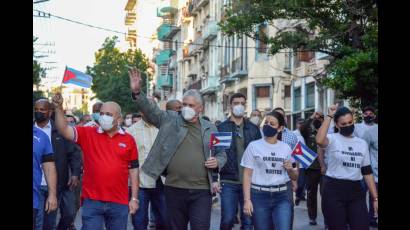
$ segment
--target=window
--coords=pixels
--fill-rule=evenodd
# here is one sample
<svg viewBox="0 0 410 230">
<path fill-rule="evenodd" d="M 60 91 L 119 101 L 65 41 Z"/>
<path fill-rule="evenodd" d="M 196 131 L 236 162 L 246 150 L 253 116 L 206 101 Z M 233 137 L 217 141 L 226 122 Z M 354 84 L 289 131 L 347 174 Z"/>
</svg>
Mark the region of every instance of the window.
<svg viewBox="0 0 410 230">
<path fill-rule="evenodd" d="M 287 127 L 291 129 L 292 129 L 292 130 L 296 128 L 296 122 L 298 118 L 301 118 L 301 113 L 295 113 L 297 114 L 293 114 L 292 117 L 292 127 Z"/>
<path fill-rule="evenodd" d="M 291 105 L 291 87 L 289 84 L 288 86 L 284 86 L 284 103 L 285 101 L 284 105 L 285 109 L 289 109 L 290 111 Z"/>
<path fill-rule="evenodd" d="M 266 41 L 268 37 L 267 36 L 267 27 L 266 23 L 262 23 L 264 24 L 259 25 L 258 29 L 257 42 L 257 49 L 258 53 L 266 53 L 267 51 L 267 46 Z"/>
<path fill-rule="evenodd" d="M 262 87 L 256 87 L 256 97 L 260 98 L 263 97 L 269 97 L 269 93 L 270 87 L 268 86 L 264 86 Z"/>
<path fill-rule="evenodd" d="M 312 83 L 306 84 L 306 108 L 314 108 L 315 106 L 315 84 L 313 81 Z"/>
<path fill-rule="evenodd" d="M 308 109 L 310 110 L 306 110 L 304 113 L 305 117 L 304 115 L 305 119 L 306 119 L 310 118 L 314 112 L 314 109 Z"/>
<path fill-rule="evenodd" d="M 177 51 L 178 49 L 178 42 L 179 41 L 175 40 L 174 45 L 174 50 Z"/>
<path fill-rule="evenodd" d="M 301 87 L 299 87 L 294 89 L 294 106 L 293 110 L 296 111 L 300 111 L 301 109 Z"/>
<path fill-rule="evenodd" d="M 302 62 L 309 62 L 315 57 L 315 53 L 314 52 L 306 51 L 301 51 L 303 52 L 298 52 L 298 59 Z"/>
</svg>

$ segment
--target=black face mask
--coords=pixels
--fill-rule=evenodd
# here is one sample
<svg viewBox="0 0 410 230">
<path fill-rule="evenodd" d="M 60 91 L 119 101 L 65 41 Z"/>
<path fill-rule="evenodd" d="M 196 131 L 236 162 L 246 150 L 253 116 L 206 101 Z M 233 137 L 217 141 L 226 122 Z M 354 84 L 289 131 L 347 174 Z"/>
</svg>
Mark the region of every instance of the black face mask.
<svg viewBox="0 0 410 230">
<path fill-rule="evenodd" d="M 314 119 L 312 123 L 315 129 L 319 129 L 321 127 L 322 123 L 320 120 L 315 119 L 315 121 Z"/>
<path fill-rule="evenodd" d="M 276 135 L 278 131 L 277 129 L 272 127 L 269 125 L 265 124 L 263 127 L 263 132 L 264 136 L 268 137 L 272 137 Z"/>
<path fill-rule="evenodd" d="M 46 114 L 41 112 L 35 112 L 34 117 L 35 115 L 35 120 L 38 122 L 43 122 L 47 120 Z"/>
<path fill-rule="evenodd" d="M 351 124 L 353 125 L 342 127 L 340 127 L 340 134 L 347 137 L 351 135 L 353 133 L 355 128 L 354 124 Z"/>
<path fill-rule="evenodd" d="M 375 118 L 372 116 L 365 116 L 367 117 L 363 117 L 363 119 L 366 124 L 370 124 L 374 122 Z"/>
</svg>

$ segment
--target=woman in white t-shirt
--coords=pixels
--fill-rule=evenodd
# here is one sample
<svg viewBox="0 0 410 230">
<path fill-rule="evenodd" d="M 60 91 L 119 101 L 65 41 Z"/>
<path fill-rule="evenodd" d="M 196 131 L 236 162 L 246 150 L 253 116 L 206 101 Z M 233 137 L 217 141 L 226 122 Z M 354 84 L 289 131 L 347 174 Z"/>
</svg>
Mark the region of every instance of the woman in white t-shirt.
<svg viewBox="0 0 410 230">
<path fill-rule="evenodd" d="M 264 138 L 251 142 L 245 150 L 241 163 L 244 168 L 243 177 L 244 209 L 245 214 L 252 216 L 252 219 L 255 230 L 270 230 L 275 228 L 277 230 L 290 230 L 292 218 L 292 203 L 286 190 L 291 187 L 287 185 L 291 179 L 296 180 L 298 175 L 298 169 L 292 167 L 291 155 L 292 151 L 288 144 L 278 140 L 278 136 L 280 136 L 285 124 L 284 118 L 279 112 L 271 112 L 266 115 L 266 119 L 263 128 Z"/>
<path fill-rule="evenodd" d="M 373 199 L 373 204 L 375 208 L 375 215 L 377 215 L 378 204 L 377 193 L 370 163 L 369 150 L 366 142 L 359 138 L 353 136 L 354 128 L 353 114 L 348 108 L 344 107 L 337 109 L 337 105 L 334 105 L 329 108 L 328 114 L 318 132 L 316 139 L 317 144 L 322 148 L 325 148 L 325 153 L 327 168 L 325 176 L 323 178 L 323 205 L 322 210 L 328 227 L 332 230 L 345 229 L 348 224 L 352 230 L 362 230 L 369 229 L 369 225 L 368 212 L 366 204 L 366 196 L 360 182 L 363 178 L 368 186 Z M 334 119 L 336 133 L 327 134 L 330 122 Z"/>
</svg>

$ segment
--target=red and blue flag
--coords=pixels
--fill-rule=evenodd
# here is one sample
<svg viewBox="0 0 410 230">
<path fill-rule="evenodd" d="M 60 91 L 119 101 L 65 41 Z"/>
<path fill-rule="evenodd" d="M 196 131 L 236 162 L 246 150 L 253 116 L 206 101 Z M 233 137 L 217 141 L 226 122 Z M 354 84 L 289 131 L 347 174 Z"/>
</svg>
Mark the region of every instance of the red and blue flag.
<svg viewBox="0 0 410 230">
<path fill-rule="evenodd" d="M 63 80 L 62 83 L 65 84 L 73 84 L 82 87 L 86 88 L 90 88 L 92 83 L 92 76 L 86 74 L 72 68 L 66 67 L 66 71 L 65 69 Z"/>
</svg>

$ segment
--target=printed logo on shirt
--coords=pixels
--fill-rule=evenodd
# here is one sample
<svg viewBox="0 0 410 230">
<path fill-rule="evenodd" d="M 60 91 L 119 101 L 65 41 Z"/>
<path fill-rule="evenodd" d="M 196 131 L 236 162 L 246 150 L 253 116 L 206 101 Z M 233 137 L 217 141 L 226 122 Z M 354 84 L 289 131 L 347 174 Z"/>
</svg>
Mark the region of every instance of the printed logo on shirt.
<svg viewBox="0 0 410 230">
<path fill-rule="evenodd" d="M 40 142 L 40 138 L 33 135 L 33 138 L 37 140 L 39 142 Z"/>
<path fill-rule="evenodd" d="M 280 157 L 276 157 L 276 153 L 275 152 L 271 152 L 270 155 L 272 156 L 265 156 L 262 158 L 264 162 L 267 162 L 271 165 L 272 169 L 270 169 L 266 168 L 265 170 L 266 174 L 277 174 L 282 175 L 283 171 L 281 168 L 285 159 L 285 158 Z"/>
<path fill-rule="evenodd" d="M 343 159 L 342 164 L 344 167 L 355 168 L 361 168 L 361 163 L 364 156 L 363 157 L 363 153 L 359 152 L 354 152 L 352 147 L 348 147 L 348 151 L 343 151 L 342 149 L 341 154 L 343 155 Z"/>
<path fill-rule="evenodd" d="M 120 147 L 125 148 L 126 146 L 127 145 L 123 143 L 119 143 L 119 145 Z"/>
</svg>

